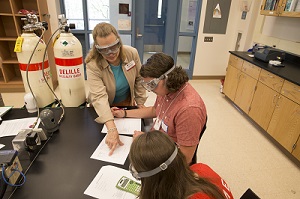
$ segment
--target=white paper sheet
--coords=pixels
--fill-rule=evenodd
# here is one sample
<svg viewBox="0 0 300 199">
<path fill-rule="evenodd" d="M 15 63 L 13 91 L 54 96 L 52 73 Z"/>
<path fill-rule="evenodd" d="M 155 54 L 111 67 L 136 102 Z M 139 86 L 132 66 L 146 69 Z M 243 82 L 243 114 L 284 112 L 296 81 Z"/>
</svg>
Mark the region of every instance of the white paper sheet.
<svg viewBox="0 0 300 199">
<path fill-rule="evenodd" d="M 136 199 L 136 196 L 132 194 L 118 189 L 116 186 L 117 183 L 122 176 L 125 176 L 139 183 L 141 183 L 140 181 L 136 181 L 131 175 L 129 171 L 127 170 L 112 166 L 108 165 L 110 166 L 103 166 L 95 177 L 91 183 L 87 188 L 84 193 L 85 194 L 95 198 L 124 199 Z"/>
<path fill-rule="evenodd" d="M 118 146 L 115 150 L 111 156 L 109 156 L 110 149 L 109 148 L 105 142 L 106 137 L 105 137 L 94 152 L 91 157 L 93 159 L 100 160 L 108 162 L 110 162 L 118 164 L 124 164 L 129 153 L 131 144 L 133 138 L 131 137 L 119 135 L 120 139 L 124 144 L 123 146 Z"/>
<path fill-rule="evenodd" d="M 0 149 L 4 147 L 6 145 L 0 144 Z"/>
<path fill-rule="evenodd" d="M 115 118 L 114 121 L 119 133 L 120 134 L 129 135 L 133 135 L 135 130 L 141 131 L 141 119 L 135 118 Z M 107 133 L 107 129 L 105 125 L 104 124 L 102 131 L 102 133 Z"/>
<path fill-rule="evenodd" d="M 0 115 L 1 117 L 7 112 L 11 109 L 12 109 L 12 106 L 3 106 L 5 107 L 0 107 Z"/>
<path fill-rule="evenodd" d="M 24 129 L 31 128 L 31 125 L 33 125 L 37 118 L 38 117 L 30 117 L 32 118 L 28 118 L 9 120 L 3 121 L 1 125 L 0 126 L 0 137 L 10 136 L 14 136 L 18 134 L 21 129 Z M 36 124 L 35 128 L 38 128 L 40 121 L 40 119 L 39 119 L 37 124 Z"/>
</svg>

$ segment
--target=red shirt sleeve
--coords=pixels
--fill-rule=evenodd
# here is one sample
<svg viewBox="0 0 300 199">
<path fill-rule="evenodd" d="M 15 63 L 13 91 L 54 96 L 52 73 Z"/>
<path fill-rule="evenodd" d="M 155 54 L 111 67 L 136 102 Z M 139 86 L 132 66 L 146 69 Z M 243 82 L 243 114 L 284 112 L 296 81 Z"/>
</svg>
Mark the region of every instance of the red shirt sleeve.
<svg viewBox="0 0 300 199">
<path fill-rule="evenodd" d="M 220 176 L 207 165 L 200 163 L 196 163 L 198 164 L 195 164 L 190 167 L 192 171 L 193 171 L 203 178 L 207 178 L 209 180 L 218 187 L 227 199 L 233 199 L 233 196 L 228 185 L 227 184 Z M 192 198 L 195 199 L 197 198 Z M 201 194 L 200 192 L 199 194 Z"/>
</svg>

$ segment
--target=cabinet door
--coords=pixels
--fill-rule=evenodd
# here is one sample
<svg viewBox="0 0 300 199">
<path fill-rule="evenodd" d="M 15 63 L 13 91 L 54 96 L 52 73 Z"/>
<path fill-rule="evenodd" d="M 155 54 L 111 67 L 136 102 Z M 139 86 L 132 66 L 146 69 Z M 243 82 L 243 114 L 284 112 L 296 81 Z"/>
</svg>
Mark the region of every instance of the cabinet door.
<svg viewBox="0 0 300 199">
<path fill-rule="evenodd" d="M 251 77 L 244 73 L 243 72 L 240 76 L 240 77 L 236 93 L 234 101 L 244 112 L 248 114 L 251 103 L 255 89 L 257 82 L 257 80 Z"/>
<path fill-rule="evenodd" d="M 234 67 L 230 65 L 228 65 L 225 79 L 224 83 L 224 87 L 223 91 L 227 97 L 231 99 L 233 101 L 235 97 L 236 92 L 238 84 L 239 76 L 241 75 L 241 71 Z"/>
<path fill-rule="evenodd" d="M 300 105 L 299 105 L 287 98 L 281 95 L 278 101 L 276 106 L 269 126 L 267 130 L 268 133 L 275 139 L 285 148 L 291 153 L 293 149 L 293 145 L 297 142 L 300 132 Z"/>
<path fill-rule="evenodd" d="M 253 101 L 252 101 L 249 113 L 249 116 L 259 125 L 265 130 L 267 130 L 267 128 L 271 119 L 276 103 L 278 99 L 279 93 L 278 93 L 260 82 L 258 82 L 257 85 L 256 89 L 254 93 Z"/>
</svg>

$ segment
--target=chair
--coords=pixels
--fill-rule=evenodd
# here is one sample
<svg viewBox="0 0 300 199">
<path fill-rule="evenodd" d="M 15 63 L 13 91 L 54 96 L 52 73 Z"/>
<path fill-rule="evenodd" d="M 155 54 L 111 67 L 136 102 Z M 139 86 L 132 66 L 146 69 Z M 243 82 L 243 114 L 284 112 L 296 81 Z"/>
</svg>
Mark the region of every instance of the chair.
<svg viewBox="0 0 300 199">
<path fill-rule="evenodd" d="M 198 143 L 195 151 L 191 162 L 190 165 L 192 165 L 196 163 L 197 163 L 197 153 L 198 145 L 199 145 Z M 206 121 L 203 127 L 199 137 L 199 141 L 200 141 L 206 129 L 207 119 L 207 115 L 206 117 Z"/>
<path fill-rule="evenodd" d="M 249 187 L 246 192 L 239 198 L 242 199 L 260 199 L 260 197 L 258 197 Z"/>
</svg>

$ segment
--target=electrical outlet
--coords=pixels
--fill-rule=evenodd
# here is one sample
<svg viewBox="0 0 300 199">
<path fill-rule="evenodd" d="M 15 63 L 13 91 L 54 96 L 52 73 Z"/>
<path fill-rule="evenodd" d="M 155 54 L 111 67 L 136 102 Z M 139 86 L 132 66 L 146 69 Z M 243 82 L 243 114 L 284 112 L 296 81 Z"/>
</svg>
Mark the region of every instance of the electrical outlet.
<svg viewBox="0 0 300 199">
<path fill-rule="evenodd" d="M 213 42 L 213 37 L 204 37 L 204 42 Z"/>
</svg>

